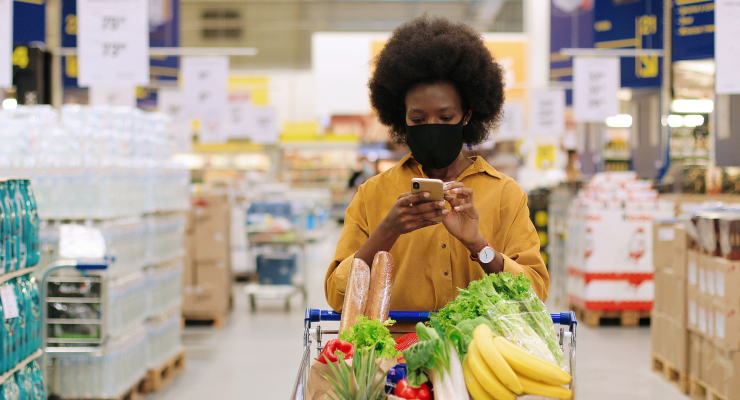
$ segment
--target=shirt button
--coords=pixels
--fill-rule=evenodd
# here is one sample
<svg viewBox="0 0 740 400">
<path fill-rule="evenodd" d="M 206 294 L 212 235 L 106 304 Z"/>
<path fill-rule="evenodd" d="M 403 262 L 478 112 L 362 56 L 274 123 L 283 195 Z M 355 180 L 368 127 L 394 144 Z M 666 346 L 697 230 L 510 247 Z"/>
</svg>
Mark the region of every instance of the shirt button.
<svg viewBox="0 0 740 400">
<path fill-rule="evenodd" d="M 443 249 L 446 248 L 446 244 L 444 242 L 441 246 Z"/>
<path fill-rule="evenodd" d="M 449 271 L 445 271 L 444 274 L 446 277 L 449 273 Z"/>
</svg>

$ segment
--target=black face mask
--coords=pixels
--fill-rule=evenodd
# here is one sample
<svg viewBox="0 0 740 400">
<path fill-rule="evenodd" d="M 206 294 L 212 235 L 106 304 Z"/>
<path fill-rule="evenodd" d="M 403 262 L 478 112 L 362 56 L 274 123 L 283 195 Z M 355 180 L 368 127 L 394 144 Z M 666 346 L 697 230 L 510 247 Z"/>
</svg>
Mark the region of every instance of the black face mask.
<svg viewBox="0 0 740 400">
<path fill-rule="evenodd" d="M 413 158 L 424 167 L 435 169 L 445 168 L 452 164 L 461 152 L 464 141 L 463 132 L 464 120 L 464 116 L 458 124 L 422 124 L 410 126 L 406 125 L 406 142 L 411 151 Z"/>
</svg>

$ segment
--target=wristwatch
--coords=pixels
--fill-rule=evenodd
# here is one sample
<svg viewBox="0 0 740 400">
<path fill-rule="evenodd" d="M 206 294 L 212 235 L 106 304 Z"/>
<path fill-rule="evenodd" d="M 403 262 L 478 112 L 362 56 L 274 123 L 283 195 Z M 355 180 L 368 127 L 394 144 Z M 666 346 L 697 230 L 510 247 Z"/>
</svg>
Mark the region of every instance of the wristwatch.
<svg viewBox="0 0 740 400">
<path fill-rule="evenodd" d="M 486 241 L 486 245 L 478 253 L 477 257 L 472 254 L 470 256 L 471 261 L 480 262 L 486 264 L 490 263 L 495 258 L 495 251 Z"/>
</svg>

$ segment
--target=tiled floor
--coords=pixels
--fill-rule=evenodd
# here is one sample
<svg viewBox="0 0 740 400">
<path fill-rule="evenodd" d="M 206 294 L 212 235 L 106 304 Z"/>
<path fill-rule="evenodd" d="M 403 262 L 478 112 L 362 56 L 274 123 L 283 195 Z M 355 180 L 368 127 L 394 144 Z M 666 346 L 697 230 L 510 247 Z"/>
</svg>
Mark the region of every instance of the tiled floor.
<svg viewBox="0 0 740 400">
<path fill-rule="evenodd" d="M 303 309 L 298 297 L 294 298 L 292 312 L 285 313 L 282 302 L 258 301 L 258 312 L 251 313 L 241 284 L 234 285 L 235 307 L 226 326 L 220 329 L 186 327 L 182 340 L 187 350 L 187 363 L 185 371 L 167 388 L 161 392 L 147 396 L 147 400 L 247 399 L 289 399 L 302 355 Z M 688 399 L 650 370 L 650 351 L 651 341 L 649 328 L 624 328 L 614 327 L 594 329 L 581 326 L 578 331 L 577 384 L 576 395 L 579 400 L 684 400 Z M 309 306 L 316 308 L 328 309 L 323 293 L 323 280 L 327 261 L 331 257 L 336 239 L 336 232 L 324 241 L 308 248 L 309 270 Z M 321 323 L 323 329 L 336 329 L 336 323 Z"/>
</svg>

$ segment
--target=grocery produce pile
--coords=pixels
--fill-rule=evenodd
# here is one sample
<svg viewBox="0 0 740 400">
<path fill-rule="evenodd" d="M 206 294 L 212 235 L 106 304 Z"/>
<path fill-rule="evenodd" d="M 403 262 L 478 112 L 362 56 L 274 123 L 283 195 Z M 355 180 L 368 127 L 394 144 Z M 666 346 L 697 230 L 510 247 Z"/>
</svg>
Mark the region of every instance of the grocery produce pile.
<svg viewBox="0 0 740 400">
<path fill-rule="evenodd" d="M 321 375 L 308 382 L 310 399 L 355 400 L 409 399 L 462 400 L 508 400 L 524 394 L 560 399 L 571 399 L 574 393 L 565 386 L 572 383 L 565 358 L 559 346 L 550 316 L 531 288 L 529 279 L 522 275 L 514 276 L 510 273 L 491 274 L 473 282 L 425 324 L 419 323 L 410 346 L 407 337 L 394 340 L 388 328 L 395 322 L 388 319 L 388 306 L 392 287 L 393 261 L 388 253 L 381 252 L 376 256 L 371 270 L 361 259 L 352 263 L 344 305 L 339 338 L 329 341 L 312 367 L 321 369 Z M 312 384 L 316 387 L 323 385 L 327 390 L 312 390 Z"/>
</svg>

